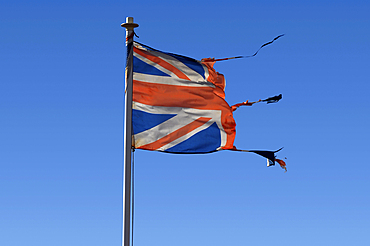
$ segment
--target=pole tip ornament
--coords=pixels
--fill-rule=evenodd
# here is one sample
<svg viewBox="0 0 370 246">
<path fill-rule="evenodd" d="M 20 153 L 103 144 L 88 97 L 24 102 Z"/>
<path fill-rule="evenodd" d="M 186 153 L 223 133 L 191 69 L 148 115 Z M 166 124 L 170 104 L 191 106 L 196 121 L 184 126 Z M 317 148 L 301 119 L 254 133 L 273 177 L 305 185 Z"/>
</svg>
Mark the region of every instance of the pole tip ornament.
<svg viewBox="0 0 370 246">
<path fill-rule="evenodd" d="M 127 17 L 126 19 L 126 23 L 122 23 L 121 26 L 122 27 L 126 27 L 124 28 L 132 30 L 140 25 L 137 25 L 139 24 L 133 23 L 133 17 Z"/>
</svg>

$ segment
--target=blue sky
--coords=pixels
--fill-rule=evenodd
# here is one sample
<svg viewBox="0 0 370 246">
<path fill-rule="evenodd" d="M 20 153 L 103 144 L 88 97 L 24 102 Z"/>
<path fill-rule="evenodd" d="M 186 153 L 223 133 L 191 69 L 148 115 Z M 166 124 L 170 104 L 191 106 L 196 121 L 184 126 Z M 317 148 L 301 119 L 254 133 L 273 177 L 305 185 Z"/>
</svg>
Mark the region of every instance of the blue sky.
<svg viewBox="0 0 370 246">
<path fill-rule="evenodd" d="M 252 154 L 225 151 L 206 155 L 173 155 L 139 150 L 135 152 L 135 214 L 134 241 L 135 245 L 289 245 L 369 245 L 370 215 L 370 185 L 368 160 L 370 131 L 369 81 L 370 5 L 369 1 L 181 1 L 25 1 L 1 1 L 0 16 L 0 147 L 0 245 L 121 245 L 122 204 L 123 92 L 125 57 L 125 30 L 119 26 L 127 16 L 133 16 L 140 27 L 136 29 L 138 41 L 158 49 L 200 59 L 206 57 L 224 57 L 253 54 L 260 45 L 281 34 L 287 35 L 261 50 L 257 57 L 216 63 L 215 68 L 227 77 L 226 98 L 230 105 L 247 100 L 256 100 L 283 93 L 283 100 L 276 104 L 240 108 L 234 114 L 237 125 L 236 147 L 247 149 L 276 149 L 284 147 L 277 157 L 287 157 L 287 174 L 279 166 L 267 168 L 265 159 Z"/>
</svg>

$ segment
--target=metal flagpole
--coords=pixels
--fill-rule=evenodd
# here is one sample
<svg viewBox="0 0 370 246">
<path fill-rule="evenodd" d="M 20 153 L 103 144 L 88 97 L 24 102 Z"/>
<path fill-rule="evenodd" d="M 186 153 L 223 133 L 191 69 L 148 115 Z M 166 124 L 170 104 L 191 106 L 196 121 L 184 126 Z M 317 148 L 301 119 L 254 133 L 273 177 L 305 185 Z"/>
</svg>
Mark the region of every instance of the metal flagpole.
<svg viewBox="0 0 370 246">
<path fill-rule="evenodd" d="M 126 23 L 121 24 L 122 27 L 126 28 L 126 35 L 127 57 L 125 85 L 125 109 L 124 132 L 124 171 L 123 194 L 123 218 L 122 241 L 122 246 L 130 246 L 130 225 L 131 197 L 131 163 L 132 141 L 132 102 L 133 80 L 133 44 L 134 28 L 138 27 L 138 24 L 133 23 L 133 17 L 126 17 Z"/>
</svg>

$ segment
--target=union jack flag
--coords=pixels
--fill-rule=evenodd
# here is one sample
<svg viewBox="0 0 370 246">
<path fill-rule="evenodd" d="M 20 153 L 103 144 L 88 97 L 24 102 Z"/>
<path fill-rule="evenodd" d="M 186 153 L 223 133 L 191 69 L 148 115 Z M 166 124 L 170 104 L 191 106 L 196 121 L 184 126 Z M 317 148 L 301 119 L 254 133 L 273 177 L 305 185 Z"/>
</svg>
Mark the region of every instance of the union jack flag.
<svg viewBox="0 0 370 246">
<path fill-rule="evenodd" d="M 133 46 L 133 80 L 132 113 L 133 147 L 137 149 L 154 150 L 172 153 L 207 153 L 226 149 L 230 150 L 255 153 L 268 159 L 268 166 L 273 165 L 277 162 L 286 170 L 286 165 L 284 161 L 276 158 L 275 153 L 279 151 L 243 150 L 238 149 L 233 145 L 235 137 L 235 121 L 232 113 L 239 107 L 245 105 L 249 106 L 259 102 L 265 102 L 270 103 L 279 101 L 282 97 L 281 95 L 254 102 L 248 101 L 236 104 L 230 107 L 225 100 L 225 79 L 223 75 L 215 71 L 213 66 L 216 61 L 228 59 L 240 58 L 240 57 L 217 59 L 210 58 L 199 61 L 185 56 L 160 51 L 134 41 Z"/>
<path fill-rule="evenodd" d="M 235 123 L 231 108 L 225 100 L 225 81 L 224 76 L 213 69 L 214 61 L 210 60 L 199 61 L 188 57 L 159 51 L 144 45 L 135 42 L 133 49 L 133 109 L 132 114 L 134 147 L 139 149 L 154 150 L 175 153 L 206 153 L 226 149 L 232 149 L 235 136 Z"/>
</svg>

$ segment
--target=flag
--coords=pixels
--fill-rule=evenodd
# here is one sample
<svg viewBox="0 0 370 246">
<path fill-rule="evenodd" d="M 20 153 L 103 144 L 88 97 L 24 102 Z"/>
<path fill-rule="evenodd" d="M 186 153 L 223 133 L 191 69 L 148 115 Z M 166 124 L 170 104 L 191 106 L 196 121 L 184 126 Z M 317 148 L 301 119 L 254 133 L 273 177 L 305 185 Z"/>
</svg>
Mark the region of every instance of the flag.
<svg viewBox="0 0 370 246">
<path fill-rule="evenodd" d="M 225 78 L 213 68 L 215 59 L 204 59 L 200 61 L 180 55 L 160 51 L 134 41 L 133 54 L 133 107 L 132 111 L 133 147 L 137 149 L 153 150 L 174 153 L 208 153 L 221 150 L 237 150 L 234 145 L 236 123 L 233 117 L 233 110 L 242 105 L 251 105 L 256 102 L 238 104 L 232 108 L 225 100 Z M 270 161 L 275 161 L 274 151 Z M 249 151 L 259 154 L 255 151 Z"/>
<path fill-rule="evenodd" d="M 133 74 L 133 129 L 134 147 L 139 149 L 154 150 L 175 153 L 206 153 L 224 149 L 232 149 L 235 136 L 235 122 L 230 107 L 225 100 L 225 81 L 224 76 L 213 69 L 214 62 L 201 62 L 191 58 L 169 53 L 161 52 L 138 43 L 134 43 Z"/>
</svg>

